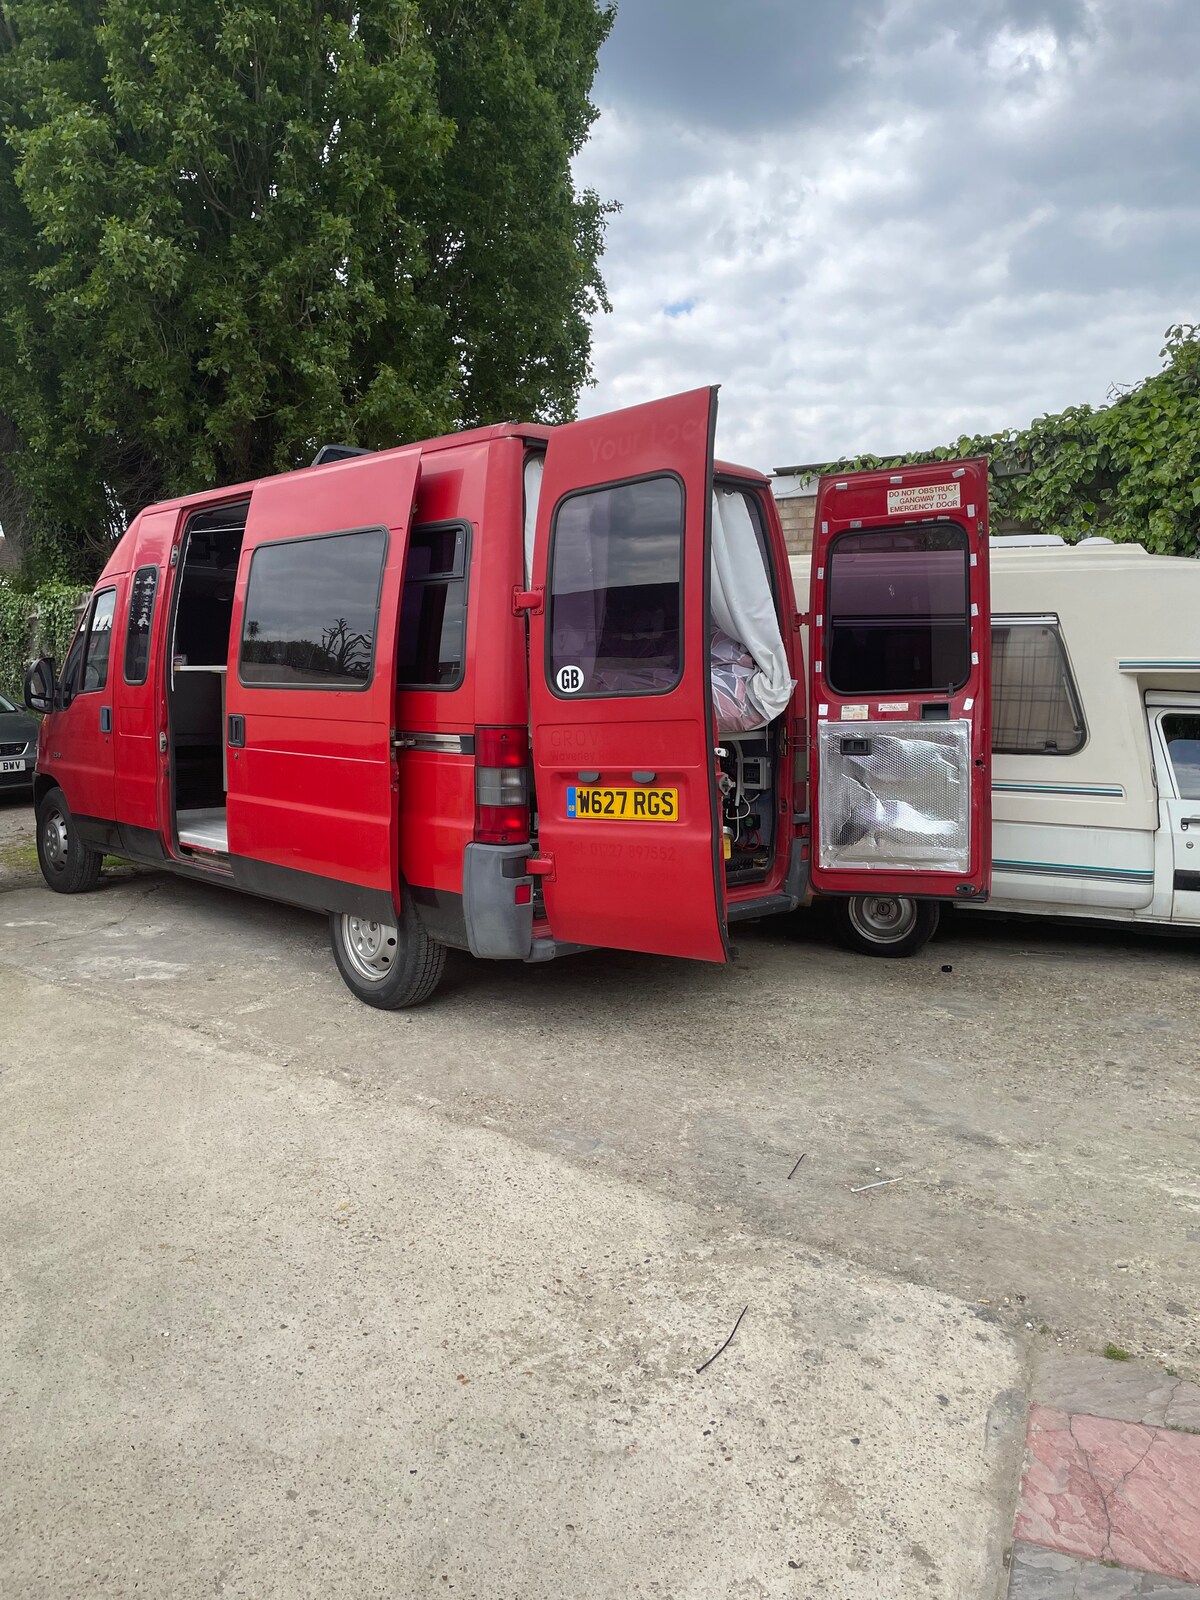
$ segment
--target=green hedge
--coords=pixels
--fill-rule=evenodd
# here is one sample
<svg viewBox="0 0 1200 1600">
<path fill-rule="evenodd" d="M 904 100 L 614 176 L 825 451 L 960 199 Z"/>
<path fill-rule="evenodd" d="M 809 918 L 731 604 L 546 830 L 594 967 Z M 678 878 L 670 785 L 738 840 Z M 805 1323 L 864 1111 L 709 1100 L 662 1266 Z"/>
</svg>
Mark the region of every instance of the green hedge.
<svg viewBox="0 0 1200 1600">
<path fill-rule="evenodd" d="M 1097 408 L 1079 406 L 1035 420 L 1027 429 L 958 439 L 955 444 L 898 458 L 863 457 L 831 465 L 830 471 L 856 470 L 987 454 L 992 460 L 990 503 L 993 528 L 1004 518 L 1072 541 L 1090 533 L 1139 542 L 1160 553 L 1200 557 L 1200 324 L 1178 324 L 1167 330 L 1163 370 L 1124 392 L 1115 393 L 1110 404 Z"/>
<path fill-rule="evenodd" d="M 19 587 L 10 579 L 0 578 L 0 692 L 19 703 L 21 699 L 24 673 L 30 659 L 40 655 L 52 655 L 61 667 L 75 630 L 77 607 L 84 594 L 77 586 L 59 583 L 45 583 L 31 590 Z"/>
</svg>

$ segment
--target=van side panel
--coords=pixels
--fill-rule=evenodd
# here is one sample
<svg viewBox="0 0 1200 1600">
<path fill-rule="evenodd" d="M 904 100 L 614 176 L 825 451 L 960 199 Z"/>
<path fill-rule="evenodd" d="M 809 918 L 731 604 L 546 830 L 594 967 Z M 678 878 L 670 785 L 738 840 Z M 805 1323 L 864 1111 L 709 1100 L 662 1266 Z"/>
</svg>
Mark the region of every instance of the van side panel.
<svg viewBox="0 0 1200 1600">
<path fill-rule="evenodd" d="M 476 725 L 524 725 L 529 720 L 523 622 L 512 611 L 512 592 L 520 577 L 522 440 L 501 439 L 444 451 L 424 459 L 414 527 L 437 522 L 463 521 L 471 525 L 463 678 L 456 688 L 399 688 L 396 695 L 396 733 L 415 742 L 398 752 L 399 872 L 431 934 L 465 946 L 462 901 L 465 851 L 473 839 L 475 815 L 475 763 L 473 748 Z"/>
</svg>

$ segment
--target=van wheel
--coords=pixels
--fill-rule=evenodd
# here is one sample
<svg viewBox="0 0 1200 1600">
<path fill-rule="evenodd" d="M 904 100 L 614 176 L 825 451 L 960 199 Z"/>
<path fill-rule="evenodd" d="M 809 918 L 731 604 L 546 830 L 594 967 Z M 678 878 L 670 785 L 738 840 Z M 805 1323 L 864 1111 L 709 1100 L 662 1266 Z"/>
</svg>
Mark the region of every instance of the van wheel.
<svg viewBox="0 0 1200 1600">
<path fill-rule="evenodd" d="M 421 1003 L 432 995 L 442 977 L 446 954 L 445 947 L 430 939 L 410 903 L 406 899 L 398 925 L 335 912 L 330 917 L 331 941 L 335 962 L 347 986 L 363 1002 L 382 1009 L 400 1009 Z"/>
<path fill-rule="evenodd" d="M 939 908 L 936 902 L 903 896 L 857 895 L 838 899 L 834 905 L 834 921 L 839 940 L 849 948 L 863 954 L 888 958 L 908 957 L 921 949 L 933 935 L 939 923 Z"/>
<path fill-rule="evenodd" d="M 100 875 L 103 856 L 80 839 L 66 797 L 60 788 L 54 787 L 43 796 L 36 809 L 37 849 L 40 868 L 47 885 L 56 892 L 67 894 L 86 892 L 94 887 Z"/>
</svg>

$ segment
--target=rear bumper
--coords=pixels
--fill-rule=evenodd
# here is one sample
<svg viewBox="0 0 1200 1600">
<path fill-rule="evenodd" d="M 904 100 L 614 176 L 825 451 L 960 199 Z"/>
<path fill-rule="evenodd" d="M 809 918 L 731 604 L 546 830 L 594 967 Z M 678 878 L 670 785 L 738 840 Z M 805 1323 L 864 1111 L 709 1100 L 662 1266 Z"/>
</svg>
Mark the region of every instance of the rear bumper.
<svg viewBox="0 0 1200 1600">
<path fill-rule="evenodd" d="M 463 907 L 469 951 L 478 958 L 528 960 L 532 954 L 533 938 L 532 878 L 525 870 L 532 846 L 527 843 L 518 845 L 469 844 L 464 853 Z M 525 904 L 517 903 L 517 889 L 524 889 Z"/>
</svg>

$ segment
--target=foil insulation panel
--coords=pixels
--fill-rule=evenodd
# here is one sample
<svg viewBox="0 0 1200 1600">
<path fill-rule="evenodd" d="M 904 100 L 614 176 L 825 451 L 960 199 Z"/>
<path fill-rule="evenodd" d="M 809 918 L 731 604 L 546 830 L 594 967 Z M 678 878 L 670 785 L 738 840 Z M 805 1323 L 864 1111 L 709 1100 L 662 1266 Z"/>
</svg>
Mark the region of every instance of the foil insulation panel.
<svg viewBox="0 0 1200 1600">
<path fill-rule="evenodd" d="M 819 865 L 823 868 L 969 872 L 971 848 L 971 725 L 965 721 L 822 723 L 818 729 Z"/>
</svg>

